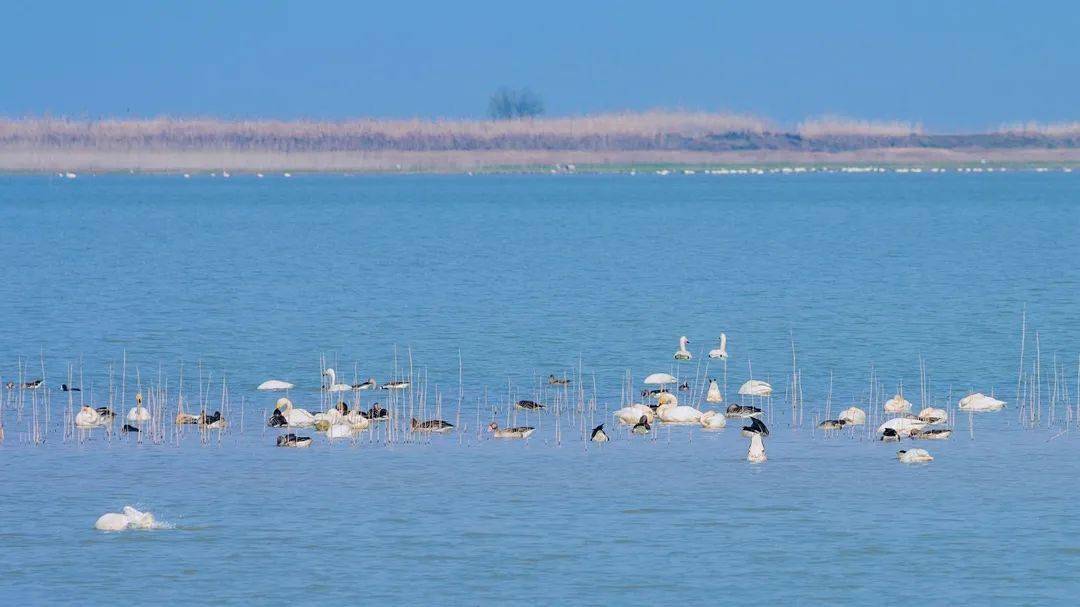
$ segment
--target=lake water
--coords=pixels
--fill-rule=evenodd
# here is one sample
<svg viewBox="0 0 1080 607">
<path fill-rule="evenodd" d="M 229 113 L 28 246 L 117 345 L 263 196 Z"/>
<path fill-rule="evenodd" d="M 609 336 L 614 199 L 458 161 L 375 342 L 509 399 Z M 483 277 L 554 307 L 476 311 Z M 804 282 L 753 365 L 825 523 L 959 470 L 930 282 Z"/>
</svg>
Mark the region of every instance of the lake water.
<svg viewBox="0 0 1080 607">
<path fill-rule="evenodd" d="M 654 604 L 658 603 L 865 604 L 900 597 L 926 604 L 1071 604 L 1080 588 L 1080 438 L 1076 423 L 1080 337 L 1080 179 L 1071 173 L 687 176 L 233 176 L 0 177 L 0 378 L 46 378 L 49 416 L 43 391 L 5 392 L 0 468 L 0 599 L 9 604 L 326 602 Z M 385 430 L 334 445 L 320 435 L 307 451 L 278 449 L 264 421 L 277 396 L 253 390 L 265 378 L 288 379 L 296 405 L 319 410 L 321 358 L 347 383 L 373 376 L 382 381 L 413 372 L 413 409 L 435 414 L 459 424 L 457 434 L 387 444 Z M 630 375 L 635 393 L 648 373 L 664 370 L 698 382 L 684 400 L 699 402 L 700 377 L 723 377 L 723 367 L 704 358 L 721 331 L 728 334 L 727 403 L 748 377 L 770 380 L 768 463 L 750 465 L 736 419 L 723 431 L 659 426 L 650 437 L 633 437 L 610 420 Z M 98 430 L 82 440 L 64 435 L 68 368 L 84 399 L 107 405 L 111 364 L 118 411 L 132 407 L 134 392 L 165 381 L 174 401 L 182 362 L 188 399 L 198 398 L 200 365 L 212 408 L 220 408 L 221 378 L 229 385 L 229 429 L 203 445 L 197 432 L 173 433 L 162 444 Z M 921 444 L 937 458 L 930 465 L 906 466 L 864 429 L 825 439 L 812 423 L 851 404 L 869 408 L 898 389 L 921 406 L 920 358 L 926 368 L 928 403 L 951 407 L 968 391 L 993 393 L 1010 404 L 1000 413 L 958 417 L 951 440 Z M 1023 427 L 1016 404 L 1022 314 L 1026 314 L 1025 369 L 1031 370 L 1038 330 L 1043 410 L 1038 428 Z M 559 400 L 540 377 L 570 376 L 583 388 L 584 412 L 509 413 L 507 399 Z M 127 503 L 149 510 L 173 528 L 111 535 L 93 530 L 94 519 Z M 495 441 L 478 429 L 493 418 L 540 427 L 529 441 Z M 794 343 L 803 386 L 804 424 L 793 429 L 787 401 Z M 606 421 L 612 442 L 590 446 L 582 436 L 594 422 Z M 674 365 L 678 336 L 689 335 L 695 361 Z M 388 395 L 362 394 L 364 406 Z"/>
</svg>

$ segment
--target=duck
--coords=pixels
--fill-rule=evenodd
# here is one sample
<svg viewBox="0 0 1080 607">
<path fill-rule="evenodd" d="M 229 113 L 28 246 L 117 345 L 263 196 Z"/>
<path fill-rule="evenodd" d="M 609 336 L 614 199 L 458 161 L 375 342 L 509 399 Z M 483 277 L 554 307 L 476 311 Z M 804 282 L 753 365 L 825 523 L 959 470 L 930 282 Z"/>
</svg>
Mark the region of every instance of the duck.
<svg viewBox="0 0 1080 607">
<path fill-rule="evenodd" d="M 738 394 L 746 396 L 751 396 L 766 397 L 771 396 L 773 389 L 771 385 L 767 382 L 759 380 L 747 380 L 739 389 Z"/>
<path fill-rule="evenodd" d="M 488 429 L 495 438 L 526 439 L 535 431 L 536 428 L 525 426 L 500 429 L 496 422 L 492 422 L 488 425 Z"/>
<path fill-rule="evenodd" d="M 100 416 L 104 421 L 110 421 L 115 418 L 116 414 L 114 411 L 106 406 L 98 407 L 95 410 Z"/>
<path fill-rule="evenodd" d="M 327 411 L 314 414 L 314 419 L 316 422 L 323 421 L 327 421 L 331 423 L 335 423 L 342 420 L 349 413 L 348 405 L 342 401 L 337 403 L 334 407 Z"/>
<path fill-rule="evenodd" d="M 886 421 L 879 426 L 877 430 L 879 434 L 890 428 L 897 431 L 900 436 L 908 436 L 913 429 L 922 429 L 928 423 L 917 418 L 905 417 L 897 417 Z"/>
<path fill-rule="evenodd" d="M 680 391 L 685 392 L 690 390 L 690 386 L 688 382 L 684 382 L 678 386 L 678 390 Z"/>
<path fill-rule="evenodd" d="M 76 416 L 74 421 L 75 427 L 83 429 L 89 429 L 98 427 L 104 425 L 101 415 L 93 408 L 88 405 L 82 407 Z"/>
<path fill-rule="evenodd" d="M 949 438 L 953 431 L 947 428 L 941 428 L 925 429 L 915 429 L 911 431 L 910 438 L 914 439 L 929 440 L 945 440 Z"/>
<path fill-rule="evenodd" d="M 736 404 L 732 404 L 727 407 L 724 415 L 729 418 L 756 418 L 761 416 L 763 412 L 759 407 L 747 406 Z"/>
<path fill-rule="evenodd" d="M 388 410 L 380 406 L 378 402 L 375 402 L 364 414 L 366 418 L 372 421 L 385 421 L 389 419 Z"/>
<path fill-rule="evenodd" d="M 762 439 L 762 435 L 758 433 L 750 434 L 750 445 L 747 454 L 747 461 L 754 463 L 761 463 L 767 461 L 767 457 L 765 451 Z"/>
<path fill-rule="evenodd" d="M 23 383 L 22 387 L 25 389 L 36 390 L 42 385 L 43 381 L 42 379 L 38 379 Z"/>
<path fill-rule="evenodd" d="M 628 425 L 634 425 L 638 423 L 641 417 L 646 417 L 649 421 L 655 417 L 655 411 L 651 408 L 645 405 L 639 404 L 632 404 L 617 410 L 612 414 L 620 423 Z"/>
<path fill-rule="evenodd" d="M 285 420 L 288 427 L 301 427 L 312 426 L 316 421 L 314 415 L 304 409 L 298 408 L 294 408 L 293 403 L 287 398 L 282 397 L 276 402 L 276 409 L 280 411 L 282 416 Z"/>
<path fill-rule="evenodd" d="M 223 419 L 220 411 L 216 411 L 212 414 L 208 415 L 204 413 L 199 416 L 198 423 L 201 426 L 208 429 L 223 429 L 226 425 L 226 421 Z"/>
<path fill-rule="evenodd" d="M 143 398 L 141 392 L 136 394 L 136 406 L 130 409 L 125 419 L 130 422 L 145 422 L 150 420 L 151 416 L 148 410 L 142 406 Z"/>
<path fill-rule="evenodd" d="M 175 422 L 177 425 L 181 425 L 198 424 L 200 419 L 200 415 L 182 412 L 178 412 L 175 418 Z"/>
<path fill-rule="evenodd" d="M 831 420 L 826 420 L 818 424 L 818 428 L 827 431 L 832 431 L 839 430 L 843 429 L 847 422 L 842 419 L 835 419 Z"/>
<path fill-rule="evenodd" d="M 604 424 L 600 424 L 600 425 L 594 428 L 593 429 L 590 435 L 590 440 L 593 442 L 605 442 L 609 441 L 609 436 L 603 431 Z"/>
<path fill-rule="evenodd" d="M 138 428 L 129 424 L 124 424 L 121 429 L 121 433 L 133 433 L 131 432 L 137 433 L 141 431 Z"/>
<path fill-rule="evenodd" d="M 741 434 L 745 437 L 751 437 L 754 435 L 769 436 L 769 431 L 767 427 L 760 419 L 754 418 L 750 418 L 750 426 L 744 426 L 741 430 Z"/>
<path fill-rule="evenodd" d="M 150 529 L 156 527 L 156 522 L 152 514 L 148 512 L 142 512 L 130 506 L 125 506 L 120 513 L 106 513 L 99 517 L 95 523 L 95 529 L 103 531 L 117 532 L 132 529 Z"/>
<path fill-rule="evenodd" d="M 309 447 L 313 441 L 311 437 L 303 436 L 298 436 L 292 433 L 278 436 L 276 440 L 276 444 L 278 447 L 301 448 Z"/>
<path fill-rule="evenodd" d="M 265 381 L 258 386 L 256 390 L 265 391 L 279 391 L 294 389 L 294 384 L 280 380 L 273 379 Z"/>
<path fill-rule="evenodd" d="M 898 393 L 891 399 L 884 403 L 884 411 L 888 413 L 906 413 L 911 411 L 912 403 L 906 400 L 902 395 Z"/>
<path fill-rule="evenodd" d="M 946 410 L 940 408 L 926 407 L 919 412 L 917 417 L 929 424 L 937 424 L 946 422 L 948 418 L 948 415 Z"/>
<path fill-rule="evenodd" d="M 726 348 L 726 333 L 721 333 L 719 340 L 719 348 L 711 350 L 708 354 L 709 359 L 718 359 L 725 360 L 729 357 Z"/>
<path fill-rule="evenodd" d="M 650 419 L 647 415 L 642 415 L 632 429 L 632 433 L 640 435 L 644 435 L 650 433 L 651 429 Z"/>
<path fill-rule="evenodd" d="M 375 389 L 377 385 L 376 379 L 372 377 L 365 381 L 357 384 L 353 384 L 352 387 L 355 390 L 366 390 Z"/>
<path fill-rule="evenodd" d="M 862 425 L 866 423 L 866 414 L 863 409 L 853 406 L 843 411 L 839 414 L 838 419 L 843 421 L 848 425 Z"/>
<path fill-rule="evenodd" d="M 275 408 L 272 414 L 267 423 L 267 426 L 272 427 L 288 427 L 288 422 L 282 413 L 280 409 Z"/>
<path fill-rule="evenodd" d="M 670 402 L 660 404 L 656 411 L 657 417 L 663 422 L 671 424 L 692 424 L 699 423 L 702 414 L 700 410 L 689 406 L 681 406 Z"/>
<path fill-rule="evenodd" d="M 412 418 L 410 422 L 410 429 L 415 432 L 440 433 L 444 433 L 453 429 L 453 424 L 439 419 L 435 419 L 422 421 Z"/>
<path fill-rule="evenodd" d="M 934 458 L 925 450 L 916 448 L 917 449 L 904 450 L 900 450 L 897 455 L 900 462 L 907 464 L 916 463 L 927 463 L 933 461 Z"/>
<path fill-rule="evenodd" d="M 16 385 L 14 381 L 9 381 L 4 384 L 4 385 L 6 389 L 10 390 L 14 390 Z"/>
<path fill-rule="evenodd" d="M 515 405 L 516 409 L 529 410 L 539 410 L 544 409 L 544 405 L 531 400 L 519 400 Z"/>
<path fill-rule="evenodd" d="M 879 440 L 882 442 L 900 442 L 900 436 L 898 432 L 893 428 L 886 428 L 881 434 Z"/>
<path fill-rule="evenodd" d="M 715 404 L 723 402 L 723 398 L 716 379 L 710 379 L 706 397 L 707 402 Z"/>
<path fill-rule="evenodd" d="M 558 378 L 553 374 L 549 374 L 548 381 L 549 385 L 564 386 L 569 386 L 572 382 L 572 380 L 567 378 Z"/>
<path fill-rule="evenodd" d="M 674 355 L 674 360 L 692 360 L 692 354 L 685 348 L 690 342 L 686 336 L 682 336 L 679 340 L 679 348 Z"/>
<path fill-rule="evenodd" d="M 354 410 L 355 411 L 350 411 L 343 417 L 343 421 L 351 426 L 353 430 L 367 430 L 371 425 L 372 421 L 362 412 Z"/>
<path fill-rule="evenodd" d="M 713 430 L 725 428 L 727 421 L 725 416 L 713 410 L 710 410 L 702 413 L 699 422 L 705 429 Z"/>
<path fill-rule="evenodd" d="M 641 396 L 644 398 L 657 398 L 663 394 L 670 394 L 669 390 L 662 388 L 657 389 L 647 389 L 642 391 Z"/>
<path fill-rule="evenodd" d="M 66 384 L 61 384 L 61 390 L 64 392 L 81 392 L 81 388 L 76 387 L 72 387 L 65 383 Z"/>
<path fill-rule="evenodd" d="M 1005 407 L 1005 402 L 980 393 L 973 393 L 959 400 L 959 409 L 964 411 L 975 412 L 991 412 L 998 411 Z"/>
<path fill-rule="evenodd" d="M 386 390 L 402 390 L 406 389 L 411 385 L 409 381 L 399 380 L 401 381 L 392 381 L 385 384 L 381 386 L 381 389 Z"/>
<path fill-rule="evenodd" d="M 323 388 L 324 391 L 331 393 L 345 392 L 352 390 L 352 386 L 348 384 L 338 383 L 335 370 L 332 368 L 328 368 L 323 371 L 322 375 L 328 378 L 328 385 Z"/>
</svg>

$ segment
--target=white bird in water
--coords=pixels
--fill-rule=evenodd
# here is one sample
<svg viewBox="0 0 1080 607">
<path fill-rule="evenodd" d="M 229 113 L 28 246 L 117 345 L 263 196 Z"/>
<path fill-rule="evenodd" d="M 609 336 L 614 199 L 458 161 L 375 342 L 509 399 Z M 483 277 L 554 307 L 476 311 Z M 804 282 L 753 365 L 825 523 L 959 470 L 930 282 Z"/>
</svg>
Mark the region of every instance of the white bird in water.
<svg viewBox="0 0 1080 607">
<path fill-rule="evenodd" d="M 720 403 L 724 401 L 716 379 L 709 379 L 709 385 L 706 397 L 706 401 L 710 403 Z"/>
<path fill-rule="evenodd" d="M 603 424 L 601 424 L 594 428 L 591 433 L 590 440 L 593 442 L 607 442 L 609 439 L 608 435 L 604 432 Z"/>
<path fill-rule="evenodd" d="M 692 359 L 691 353 L 687 350 L 686 346 L 690 343 L 686 335 L 679 338 L 679 350 L 674 355 L 674 360 L 688 360 Z"/>
<path fill-rule="evenodd" d="M 948 417 L 947 410 L 939 408 L 927 407 L 918 412 L 918 418 L 931 424 L 937 424 L 946 422 Z"/>
<path fill-rule="evenodd" d="M 1005 407 L 1005 402 L 980 393 L 973 393 L 959 400 L 959 409 L 964 411 L 977 412 L 991 412 L 998 411 Z"/>
<path fill-rule="evenodd" d="M 849 425 L 862 425 L 866 423 L 867 417 L 865 411 L 860 408 L 853 406 L 841 412 L 837 419 Z"/>
<path fill-rule="evenodd" d="M 729 357 L 726 348 L 726 333 L 721 333 L 719 340 L 719 348 L 711 350 L 708 354 L 708 357 L 712 359 L 718 359 L 725 360 Z"/>
<path fill-rule="evenodd" d="M 148 512 L 143 512 L 126 505 L 121 513 L 107 513 L 98 518 L 95 524 L 95 529 L 103 531 L 121 531 L 129 529 L 153 529 L 157 524 L 152 514 Z"/>
<path fill-rule="evenodd" d="M 925 463 L 933 461 L 934 458 L 925 450 L 916 448 L 917 449 L 903 450 L 898 451 L 898 457 L 899 461 L 906 464 L 917 463 Z"/>
<path fill-rule="evenodd" d="M 773 390 L 772 386 L 767 382 L 759 380 L 747 380 L 740 388 L 738 392 L 740 395 L 749 396 L 767 397 L 771 395 Z"/>
<path fill-rule="evenodd" d="M 276 404 L 276 411 L 289 427 L 301 427 L 312 426 L 315 422 L 315 416 L 305 409 L 295 408 L 292 403 L 288 398 L 280 398 Z"/>
<path fill-rule="evenodd" d="M 910 412 L 913 404 L 908 401 L 900 394 L 896 394 L 893 398 L 884 403 L 884 411 L 888 413 L 905 413 Z"/>
<path fill-rule="evenodd" d="M 97 410 L 89 406 L 83 406 L 75 418 L 74 423 L 77 428 L 84 429 L 90 429 L 106 425 L 107 421 Z"/>
<path fill-rule="evenodd" d="M 323 389 L 327 392 L 335 393 L 348 391 L 352 390 L 352 386 L 347 384 L 337 383 L 336 374 L 335 370 L 331 368 L 328 368 L 323 371 L 323 376 L 328 377 L 328 385 Z"/>
<path fill-rule="evenodd" d="M 141 393 L 136 393 L 136 406 L 130 409 L 126 417 L 127 421 L 132 422 L 145 422 L 150 420 L 151 416 L 148 410 L 144 407 L 142 405 L 143 398 Z"/>
<path fill-rule="evenodd" d="M 699 423 L 702 414 L 700 410 L 689 406 L 681 406 L 668 402 L 670 403 L 664 403 L 657 407 L 656 414 L 661 421 L 671 424 L 692 424 Z"/>
<path fill-rule="evenodd" d="M 711 430 L 722 429 L 726 427 L 727 420 L 725 416 L 713 410 L 702 412 L 699 421 L 703 428 Z"/>
<path fill-rule="evenodd" d="M 273 379 L 265 381 L 258 386 L 256 390 L 265 391 L 276 391 L 289 390 L 294 388 L 294 384 L 280 380 Z"/>
<path fill-rule="evenodd" d="M 894 430 L 900 436 L 910 436 L 912 430 L 924 428 L 928 423 L 917 418 L 901 417 L 889 419 L 880 425 L 877 430 L 877 434 L 882 434 L 888 429 Z"/>
<path fill-rule="evenodd" d="M 488 427 L 489 432 L 496 438 L 526 439 L 535 431 L 535 428 L 526 426 L 500 429 L 496 422 L 491 422 Z"/>
<path fill-rule="evenodd" d="M 759 433 L 755 433 L 750 436 L 750 444 L 747 455 L 747 460 L 753 463 L 761 463 L 767 461 L 767 458 L 764 447 L 761 434 Z"/>
<path fill-rule="evenodd" d="M 642 417 L 646 417 L 648 421 L 652 421 L 655 416 L 655 412 L 652 408 L 642 404 L 631 404 L 614 412 L 614 416 L 620 423 L 628 425 L 636 425 Z"/>
</svg>

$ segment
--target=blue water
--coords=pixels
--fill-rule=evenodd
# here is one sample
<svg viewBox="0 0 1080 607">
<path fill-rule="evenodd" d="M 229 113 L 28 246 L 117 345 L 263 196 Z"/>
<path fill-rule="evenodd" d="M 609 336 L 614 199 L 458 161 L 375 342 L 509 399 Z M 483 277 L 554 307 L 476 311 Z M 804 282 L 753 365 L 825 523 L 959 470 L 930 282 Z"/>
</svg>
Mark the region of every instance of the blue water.
<svg viewBox="0 0 1080 607">
<path fill-rule="evenodd" d="M 46 378 L 50 413 L 45 423 L 45 392 L 6 393 L 0 454 L 0 600 L 60 604 L 165 602 L 272 603 L 358 602 L 654 604 L 658 602 L 864 604 L 900 595 L 923 603 L 1071 604 L 1080 586 L 1080 501 L 1076 369 L 1080 340 L 1080 179 L 1068 174 L 1009 173 L 988 175 L 588 176 L 197 177 L 81 176 L 75 181 L 35 176 L 0 176 L 0 377 Z M 455 435 L 387 444 L 385 430 L 331 446 L 321 436 L 309 451 L 277 449 L 264 420 L 276 396 L 253 390 L 265 378 L 289 379 L 296 405 L 318 410 L 321 356 L 348 381 L 413 374 L 413 400 L 432 415 L 439 390 L 442 416 L 460 425 Z M 750 376 L 773 382 L 767 464 L 750 465 L 736 420 L 721 432 L 662 426 L 649 438 L 632 437 L 609 420 L 629 372 L 637 391 L 648 372 L 722 377 L 722 368 L 703 359 L 721 331 L 729 335 L 726 400 Z M 67 397 L 56 389 L 71 369 L 83 399 L 108 403 L 109 365 L 125 411 L 135 391 L 165 382 L 174 400 L 183 361 L 185 394 L 197 396 L 200 364 L 213 408 L 219 408 L 222 376 L 228 384 L 230 429 L 204 444 L 191 429 L 162 443 L 98 431 L 83 439 L 64 436 Z M 896 446 L 874 443 L 864 429 L 825 439 L 812 423 L 853 403 L 869 408 L 871 376 L 878 401 L 899 389 L 920 405 L 920 356 L 927 368 L 929 403 L 950 408 L 968 391 L 992 392 L 1010 403 L 1001 413 L 957 417 L 950 441 L 920 444 L 937 458 L 927 466 L 904 466 L 895 461 Z M 557 399 L 539 377 L 568 374 L 583 388 L 584 411 L 510 417 L 541 428 L 528 442 L 489 440 L 476 423 L 507 422 L 507 398 Z M 1022 314 L 1027 318 L 1026 367 L 1030 369 L 1038 330 L 1044 410 L 1036 429 L 1020 425 L 1015 404 Z M 92 530 L 96 516 L 127 504 L 150 510 L 173 529 L 109 535 Z M 804 424 L 793 429 L 785 393 L 790 383 L 793 341 L 803 382 Z M 588 445 L 580 428 L 607 420 L 612 443 Z M 678 336 L 689 335 L 695 361 L 674 365 Z M 1062 368 L 1053 420 L 1049 417 L 1054 364 Z"/>
</svg>

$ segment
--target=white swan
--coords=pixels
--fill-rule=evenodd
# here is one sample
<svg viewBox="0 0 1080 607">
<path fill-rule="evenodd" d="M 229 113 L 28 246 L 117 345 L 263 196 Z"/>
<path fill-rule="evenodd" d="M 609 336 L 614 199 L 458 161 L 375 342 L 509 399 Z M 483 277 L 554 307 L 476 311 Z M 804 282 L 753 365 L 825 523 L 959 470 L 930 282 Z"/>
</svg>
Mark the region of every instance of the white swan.
<svg viewBox="0 0 1080 607">
<path fill-rule="evenodd" d="M 681 406 L 671 403 L 664 403 L 659 406 L 656 411 L 657 416 L 662 422 L 673 424 L 691 424 L 698 423 L 702 414 L 698 409 L 688 406 Z"/>
<path fill-rule="evenodd" d="M 677 383 L 677 378 L 667 373 L 661 373 L 655 373 L 651 374 L 644 379 L 644 384 L 649 385 L 664 385 L 672 383 Z"/>
<path fill-rule="evenodd" d="M 745 396 L 753 396 L 766 397 L 771 395 L 773 390 L 772 386 L 767 382 L 759 380 L 748 380 L 740 387 L 738 393 Z"/>
<path fill-rule="evenodd" d="M 349 424 L 355 430 L 363 430 L 368 429 L 371 425 L 371 420 L 366 417 L 362 412 L 354 410 L 344 416 L 344 421 Z"/>
<path fill-rule="evenodd" d="M 964 411 L 977 412 L 989 412 L 998 411 L 1005 407 L 1005 402 L 980 393 L 973 393 L 959 400 L 959 409 Z"/>
<path fill-rule="evenodd" d="M 284 397 L 277 400 L 276 407 L 281 413 L 289 427 L 304 427 L 314 425 L 316 417 L 305 409 L 295 408 L 289 399 Z"/>
<path fill-rule="evenodd" d="M 99 427 L 106 424 L 106 422 L 98 411 L 89 406 L 83 406 L 75 417 L 74 423 L 77 428 L 88 429 Z"/>
<path fill-rule="evenodd" d="M 328 439 L 351 438 L 355 432 L 350 424 L 342 421 L 330 424 L 325 433 Z"/>
<path fill-rule="evenodd" d="M 767 457 L 765 451 L 761 436 L 760 434 L 755 433 L 750 436 L 750 444 L 747 455 L 747 460 L 754 463 L 759 463 L 767 461 Z"/>
<path fill-rule="evenodd" d="M 128 529 L 150 529 L 156 527 L 156 522 L 152 514 L 148 512 L 142 512 L 126 505 L 121 513 L 107 513 L 98 518 L 94 525 L 96 529 L 104 531 L 122 531 Z"/>
<path fill-rule="evenodd" d="M 711 378 L 706 397 L 706 401 L 710 403 L 719 403 L 723 402 L 723 397 L 721 393 L 716 380 Z"/>
<path fill-rule="evenodd" d="M 918 418 L 931 424 L 947 423 L 948 415 L 946 409 L 927 407 L 918 412 Z"/>
<path fill-rule="evenodd" d="M 726 427 L 726 417 L 714 410 L 710 410 L 702 413 L 699 419 L 700 424 L 707 429 L 722 429 Z"/>
<path fill-rule="evenodd" d="M 678 405 L 678 397 L 674 394 L 667 392 L 662 392 L 655 395 L 656 400 L 659 405 Z"/>
<path fill-rule="evenodd" d="M 837 419 L 843 421 L 849 425 L 862 425 L 866 423 L 867 417 L 865 411 L 860 408 L 853 406 L 841 412 Z"/>
<path fill-rule="evenodd" d="M 674 360 L 688 360 L 692 359 L 692 354 L 686 349 L 686 345 L 690 343 L 686 336 L 682 336 L 679 340 L 679 349 L 674 355 Z"/>
<path fill-rule="evenodd" d="M 708 354 L 708 357 L 712 359 L 728 359 L 728 354 L 726 350 L 726 333 L 721 333 L 719 340 L 719 348 L 711 350 Z"/>
<path fill-rule="evenodd" d="M 332 393 L 343 392 L 352 390 L 352 385 L 337 383 L 335 370 L 331 368 L 324 369 L 323 375 L 329 378 L 329 385 L 323 389 Z"/>
<path fill-rule="evenodd" d="M 136 393 L 136 406 L 130 409 L 126 417 L 127 421 L 132 422 L 145 422 L 150 420 L 151 416 L 148 410 L 144 407 L 142 405 L 143 398 L 141 393 Z"/>
<path fill-rule="evenodd" d="M 887 428 L 896 431 L 899 436 L 910 436 L 912 430 L 921 429 L 927 425 L 927 422 L 916 418 L 899 417 L 893 418 L 881 424 L 877 430 L 877 434 L 882 434 Z"/>
<path fill-rule="evenodd" d="M 257 390 L 264 391 L 274 391 L 289 390 L 294 388 L 294 384 L 279 380 L 268 380 L 258 385 Z"/>
<path fill-rule="evenodd" d="M 899 461 L 906 464 L 917 463 L 925 463 L 930 462 L 934 459 L 926 450 L 917 448 L 916 449 L 904 450 L 898 451 L 898 457 Z"/>
<path fill-rule="evenodd" d="M 908 401 L 900 394 L 896 394 L 893 398 L 884 403 L 884 411 L 888 413 L 905 413 L 910 412 L 913 404 Z"/>
<path fill-rule="evenodd" d="M 644 415 L 651 422 L 655 417 L 655 411 L 651 408 L 642 404 L 631 404 L 627 406 L 615 411 L 613 415 L 620 423 L 628 425 L 636 425 Z"/>
</svg>

